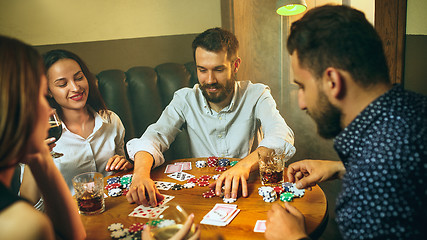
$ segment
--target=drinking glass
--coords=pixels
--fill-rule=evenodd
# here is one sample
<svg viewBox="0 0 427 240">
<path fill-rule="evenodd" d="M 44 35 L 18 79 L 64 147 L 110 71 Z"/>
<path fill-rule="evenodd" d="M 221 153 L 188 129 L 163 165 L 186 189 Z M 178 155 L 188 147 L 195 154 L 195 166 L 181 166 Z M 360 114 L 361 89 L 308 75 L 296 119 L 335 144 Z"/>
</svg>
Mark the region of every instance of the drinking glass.
<svg viewBox="0 0 427 240">
<path fill-rule="evenodd" d="M 78 175 L 73 178 L 72 181 L 75 192 L 75 196 L 78 204 L 79 213 L 85 215 L 91 215 L 101 213 L 105 210 L 104 190 L 104 186 L 103 175 L 97 172 L 87 172 Z"/>
<path fill-rule="evenodd" d="M 62 133 L 62 122 L 59 117 L 55 109 L 54 112 L 49 118 L 49 122 L 50 126 L 48 133 L 48 138 L 52 138 L 53 137 L 55 138 L 55 142 L 61 137 Z M 61 153 L 58 153 L 52 150 L 51 153 L 52 157 L 54 158 L 58 158 L 63 156 L 65 154 Z"/>
<path fill-rule="evenodd" d="M 182 228 L 184 224 L 187 219 L 188 215 L 184 209 L 179 205 L 175 203 L 168 203 L 164 205 L 166 208 L 161 214 L 155 215 L 150 216 L 150 220 L 148 224 L 150 225 L 152 235 L 154 239 L 158 240 L 169 239 L 173 236 Z M 195 232 L 195 228 L 194 223 L 190 230 L 184 238 L 187 239 L 191 237 Z"/>
<path fill-rule="evenodd" d="M 272 186 L 279 185 L 284 182 L 284 176 L 285 162 L 289 159 L 282 153 L 277 153 L 274 151 L 264 151 L 262 152 L 258 152 L 259 162 L 259 168 L 261 183 L 263 185 L 267 185 Z"/>
</svg>

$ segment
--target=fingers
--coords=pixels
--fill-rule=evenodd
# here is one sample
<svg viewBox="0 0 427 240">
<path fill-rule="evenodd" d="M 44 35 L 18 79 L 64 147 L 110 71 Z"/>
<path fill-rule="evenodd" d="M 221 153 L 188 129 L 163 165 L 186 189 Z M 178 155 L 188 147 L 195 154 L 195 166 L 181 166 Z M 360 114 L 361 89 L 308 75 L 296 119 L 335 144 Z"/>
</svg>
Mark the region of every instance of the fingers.
<svg viewBox="0 0 427 240">
<path fill-rule="evenodd" d="M 243 177 L 241 178 L 242 188 L 242 195 L 243 197 L 247 197 L 248 195 L 247 180 Z"/>
<path fill-rule="evenodd" d="M 126 165 L 128 162 L 124 156 L 123 156 L 116 155 L 109 159 L 106 165 L 106 171 L 113 171 L 124 170 Z"/>
<path fill-rule="evenodd" d="M 173 240 L 177 240 L 184 239 L 184 238 L 187 234 L 187 233 L 191 231 L 191 229 L 193 222 L 194 218 L 194 214 L 193 213 L 189 215 L 186 221 L 180 230 L 171 238 L 169 239 Z"/>
<path fill-rule="evenodd" d="M 197 224 L 196 226 L 195 228 L 195 232 L 192 237 L 189 238 L 189 240 L 195 240 L 200 238 L 200 228 Z"/>
<path fill-rule="evenodd" d="M 152 238 L 149 225 L 145 225 L 142 233 L 141 234 L 142 239 L 147 240 L 151 240 Z"/>
<path fill-rule="evenodd" d="M 304 219 L 304 215 L 296 208 L 287 202 L 285 202 L 285 206 L 287 211 L 291 214 L 299 218 L 300 219 Z"/>
</svg>

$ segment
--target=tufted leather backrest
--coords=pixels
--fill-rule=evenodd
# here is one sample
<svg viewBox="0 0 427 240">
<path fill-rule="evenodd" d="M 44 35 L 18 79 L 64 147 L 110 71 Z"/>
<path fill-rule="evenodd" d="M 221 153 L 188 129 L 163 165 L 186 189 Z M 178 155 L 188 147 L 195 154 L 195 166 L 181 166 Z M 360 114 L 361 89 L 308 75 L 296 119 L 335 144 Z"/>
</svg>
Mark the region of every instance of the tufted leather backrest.
<svg viewBox="0 0 427 240">
<path fill-rule="evenodd" d="M 157 121 L 163 110 L 169 103 L 173 97 L 174 92 L 179 89 L 185 87 L 193 87 L 198 82 L 195 65 L 192 61 L 186 64 L 170 63 L 160 64 L 154 68 L 143 66 L 135 66 L 124 72 L 120 70 L 107 70 L 100 72 L 97 76 L 99 89 L 109 109 L 110 109 L 119 115 L 126 129 L 125 142 L 133 138 L 141 136 L 149 125 Z M 178 135 L 168 151 L 164 154 L 166 159 L 176 159 L 189 157 L 188 136 L 184 125 L 183 132 Z"/>
</svg>

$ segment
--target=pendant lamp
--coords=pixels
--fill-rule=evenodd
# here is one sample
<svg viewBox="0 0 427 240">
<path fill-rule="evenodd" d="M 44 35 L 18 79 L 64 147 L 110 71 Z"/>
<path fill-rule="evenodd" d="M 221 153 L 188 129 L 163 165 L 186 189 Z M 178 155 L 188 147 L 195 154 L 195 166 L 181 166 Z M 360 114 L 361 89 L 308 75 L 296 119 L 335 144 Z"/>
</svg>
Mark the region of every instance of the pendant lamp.
<svg viewBox="0 0 427 240">
<path fill-rule="evenodd" d="M 276 6 L 277 11 L 276 9 L 277 14 L 285 16 L 290 16 L 299 14 L 303 12 L 307 9 L 307 5 L 305 1 L 306 0 L 278 0 Z"/>
</svg>

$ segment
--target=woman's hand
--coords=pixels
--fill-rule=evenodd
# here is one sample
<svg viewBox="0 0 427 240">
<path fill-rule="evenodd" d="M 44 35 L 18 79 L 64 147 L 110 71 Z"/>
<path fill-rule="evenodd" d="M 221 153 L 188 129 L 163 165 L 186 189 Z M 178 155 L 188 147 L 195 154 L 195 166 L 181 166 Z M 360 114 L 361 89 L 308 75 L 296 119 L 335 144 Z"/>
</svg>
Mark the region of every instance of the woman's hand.
<svg viewBox="0 0 427 240">
<path fill-rule="evenodd" d="M 108 160 L 106 167 L 106 171 L 118 171 L 131 169 L 133 168 L 133 164 L 132 164 L 123 156 L 115 155 Z"/>
</svg>

